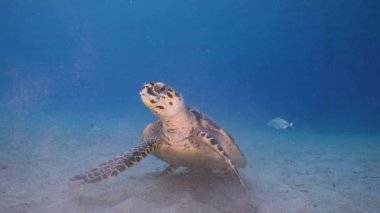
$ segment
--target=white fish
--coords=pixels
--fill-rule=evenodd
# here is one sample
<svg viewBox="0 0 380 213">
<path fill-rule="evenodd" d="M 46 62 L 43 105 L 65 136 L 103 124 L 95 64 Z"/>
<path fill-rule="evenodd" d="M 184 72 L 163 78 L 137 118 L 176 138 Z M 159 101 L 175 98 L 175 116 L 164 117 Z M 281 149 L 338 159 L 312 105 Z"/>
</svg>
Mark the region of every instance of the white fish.
<svg viewBox="0 0 380 213">
<path fill-rule="evenodd" d="M 278 130 L 283 130 L 289 128 L 289 127 L 294 128 L 293 123 L 294 125 L 294 121 L 289 123 L 290 122 L 288 122 L 282 118 L 278 117 L 276 118 L 275 118 L 269 121 L 267 124 L 272 127 Z"/>
</svg>

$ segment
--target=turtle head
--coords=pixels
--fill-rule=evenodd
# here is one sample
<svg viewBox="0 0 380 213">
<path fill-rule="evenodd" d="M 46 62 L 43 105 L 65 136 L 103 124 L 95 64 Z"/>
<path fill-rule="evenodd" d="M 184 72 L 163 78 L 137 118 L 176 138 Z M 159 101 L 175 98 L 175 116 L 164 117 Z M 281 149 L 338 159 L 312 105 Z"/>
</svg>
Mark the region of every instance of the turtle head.
<svg viewBox="0 0 380 213">
<path fill-rule="evenodd" d="M 168 117 L 173 116 L 185 109 L 184 99 L 183 99 L 182 95 L 173 88 L 172 87 L 161 82 L 151 82 L 145 84 L 140 93 L 141 98 L 144 104 L 150 109 L 158 116 Z"/>
</svg>

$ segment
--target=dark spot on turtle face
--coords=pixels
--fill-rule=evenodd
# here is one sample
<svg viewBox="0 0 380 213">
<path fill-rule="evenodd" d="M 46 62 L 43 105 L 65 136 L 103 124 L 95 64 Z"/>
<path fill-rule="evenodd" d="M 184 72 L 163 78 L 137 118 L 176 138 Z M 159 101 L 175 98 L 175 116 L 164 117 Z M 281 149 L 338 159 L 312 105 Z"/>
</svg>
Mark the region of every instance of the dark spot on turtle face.
<svg viewBox="0 0 380 213">
<path fill-rule="evenodd" d="M 173 96 L 169 91 L 167 94 L 169 98 L 173 98 Z"/>
<path fill-rule="evenodd" d="M 176 95 L 179 99 L 181 97 L 180 94 L 175 91 L 175 97 Z"/>
<path fill-rule="evenodd" d="M 150 102 L 150 103 L 154 104 L 157 103 L 155 100 L 151 99 Z"/>
<path fill-rule="evenodd" d="M 155 108 L 162 109 L 163 111 L 164 107 L 160 105 L 159 106 L 155 106 Z"/>
<path fill-rule="evenodd" d="M 173 104 L 170 100 L 169 105 L 171 105 L 172 107 Z"/>
<path fill-rule="evenodd" d="M 223 151 L 224 152 L 222 147 L 221 146 L 217 146 L 218 150 L 222 152 Z"/>
<path fill-rule="evenodd" d="M 108 174 L 104 173 L 102 176 L 103 180 L 104 179 L 108 178 Z"/>
</svg>

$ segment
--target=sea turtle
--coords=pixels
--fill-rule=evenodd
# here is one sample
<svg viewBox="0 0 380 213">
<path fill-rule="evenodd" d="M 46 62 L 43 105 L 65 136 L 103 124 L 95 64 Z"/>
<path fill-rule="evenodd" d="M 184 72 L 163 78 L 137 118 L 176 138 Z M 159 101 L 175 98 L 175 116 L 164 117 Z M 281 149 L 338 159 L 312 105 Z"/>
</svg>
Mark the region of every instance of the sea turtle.
<svg viewBox="0 0 380 213">
<path fill-rule="evenodd" d="M 142 133 L 142 143 L 131 150 L 121 154 L 113 159 L 100 164 L 95 168 L 86 172 L 83 174 L 74 176 L 70 181 L 81 184 L 94 183 L 118 175 L 130 167 L 136 164 L 150 154 L 152 154 L 161 160 L 166 162 L 170 165 L 162 172 L 165 174 L 173 173 L 178 167 L 201 168 L 211 170 L 215 169 L 220 170 L 231 171 L 237 178 L 244 190 L 245 185 L 236 167 L 243 168 L 246 164 L 246 159 L 233 139 L 226 131 L 206 116 L 194 108 L 185 105 L 184 99 L 182 95 L 172 87 L 161 82 L 151 82 L 145 84 L 140 93 L 142 101 L 159 119 L 146 126 Z"/>
</svg>

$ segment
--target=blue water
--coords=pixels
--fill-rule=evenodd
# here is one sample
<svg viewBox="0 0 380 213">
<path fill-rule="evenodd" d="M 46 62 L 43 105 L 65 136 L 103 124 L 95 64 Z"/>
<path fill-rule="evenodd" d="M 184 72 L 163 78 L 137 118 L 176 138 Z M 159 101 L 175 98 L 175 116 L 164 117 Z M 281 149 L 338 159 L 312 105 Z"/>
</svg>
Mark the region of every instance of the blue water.
<svg viewBox="0 0 380 213">
<path fill-rule="evenodd" d="M 197 107 L 227 128 L 237 130 L 242 127 L 256 131 L 271 129 L 266 124 L 270 119 L 280 116 L 290 121 L 295 120 L 296 131 L 309 133 L 378 135 L 380 128 L 380 3 L 375 0 L 358 1 L 354 0 L 313 1 L 297 0 L 187 0 L 183 1 L 165 0 L 114 0 L 88 1 L 68 0 L 62 1 L 0 0 L 0 115 L 1 139 L 10 135 L 8 125 L 14 121 L 44 120 L 61 114 L 75 116 L 72 122 L 83 117 L 90 121 L 92 117 L 117 117 L 119 121 L 138 123 L 137 127 L 141 128 L 155 117 L 140 101 L 139 92 L 145 82 L 161 81 L 171 85 L 183 94 L 188 105 Z M 2 144 L 9 143 L 7 138 Z"/>
<path fill-rule="evenodd" d="M 187 102 L 219 117 L 224 114 L 241 117 L 243 123 L 258 122 L 266 123 L 271 117 L 282 116 L 290 120 L 297 120 L 298 127 L 322 130 L 364 131 L 375 132 L 379 129 L 380 109 L 379 58 L 380 52 L 380 20 L 377 1 L 206 1 L 150 1 L 125 0 L 121 1 L 0 1 L 0 45 L 1 49 L 0 70 L 0 95 L 3 108 L 30 110 L 59 105 L 67 109 L 106 110 L 112 111 L 127 108 L 138 111 L 143 107 L 140 103 L 138 92 L 144 82 L 158 80 L 171 84 L 185 95 Z"/>
</svg>

